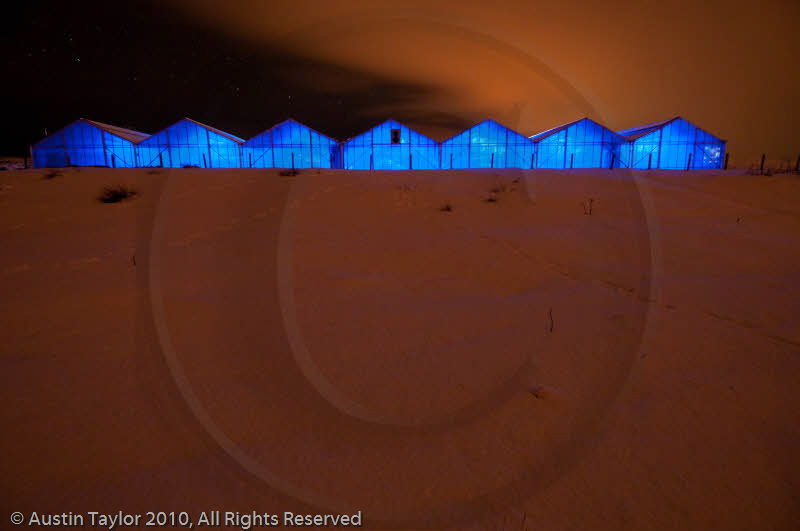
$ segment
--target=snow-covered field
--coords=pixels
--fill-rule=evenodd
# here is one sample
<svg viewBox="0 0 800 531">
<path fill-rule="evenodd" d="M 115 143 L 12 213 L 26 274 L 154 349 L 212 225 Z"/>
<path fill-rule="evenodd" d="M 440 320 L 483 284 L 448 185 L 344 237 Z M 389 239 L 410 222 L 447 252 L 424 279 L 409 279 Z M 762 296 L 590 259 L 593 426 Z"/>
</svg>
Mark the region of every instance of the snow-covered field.
<svg viewBox="0 0 800 531">
<path fill-rule="evenodd" d="M 800 176 L 750 176 L 743 170 L 725 172 L 529 171 L 499 170 L 384 172 L 301 171 L 297 176 L 280 176 L 278 170 L 68 169 L 0 172 L 0 329 L 2 336 L 2 512 L 43 513 L 187 511 L 196 519 L 201 511 L 316 514 L 363 511 L 367 525 L 476 529 L 796 529 L 800 511 Z M 135 198 L 109 205 L 96 200 L 104 186 L 121 184 L 136 189 Z"/>
</svg>

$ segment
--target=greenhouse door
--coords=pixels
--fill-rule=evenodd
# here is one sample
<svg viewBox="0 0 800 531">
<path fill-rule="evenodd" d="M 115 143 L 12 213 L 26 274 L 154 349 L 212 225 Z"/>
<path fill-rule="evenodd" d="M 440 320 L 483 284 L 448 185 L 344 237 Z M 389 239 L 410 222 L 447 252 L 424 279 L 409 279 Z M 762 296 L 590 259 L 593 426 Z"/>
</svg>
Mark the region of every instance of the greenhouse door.
<svg viewBox="0 0 800 531">
<path fill-rule="evenodd" d="M 330 162 L 330 167 L 333 169 L 340 168 L 342 167 L 341 160 L 341 152 L 338 145 L 330 147 L 330 154 L 329 158 Z"/>
</svg>

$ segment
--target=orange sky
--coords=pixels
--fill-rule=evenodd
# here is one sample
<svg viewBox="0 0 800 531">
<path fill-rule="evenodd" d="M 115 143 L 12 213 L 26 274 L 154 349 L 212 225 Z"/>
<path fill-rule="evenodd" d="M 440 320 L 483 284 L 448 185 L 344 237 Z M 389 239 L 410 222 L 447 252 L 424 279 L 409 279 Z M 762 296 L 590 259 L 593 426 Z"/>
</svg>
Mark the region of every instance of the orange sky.
<svg viewBox="0 0 800 531">
<path fill-rule="evenodd" d="M 440 138 L 456 132 L 425 122 L 429 113 L 443 113 L 477 121 L 488 115 L 528 135 L 586 115 L 616 130 L 680 115 L 728 140 L 733 159 L 741 162 L 766 150 L 771 158 L 795 159 L 800 152 L 800 105 L 797 98 L 800 39 L 791 36 L 800 17 L 800 3 L 792 0 L 774 0 L 737 4 L 721 2 L 631 1 L 625 0 L 602 4 L 592 1 L 533 2 L 520 0 L 439 2 L 424 1 L 270 2 L 243 0 L 220 3 L 213 0 L 175 0 L 193 20 L 240 38 L 343 66 L 426 88 L 425 94 L 404 103 L 404 116 L 419 116 L 413 125 Z M 353 111 L 374 114 L 377 122 L 399 111 L 397 106 L 364 108 Z M 348 78 L 325 81 L 327 91 L 351 91 Z"/>
</svg>

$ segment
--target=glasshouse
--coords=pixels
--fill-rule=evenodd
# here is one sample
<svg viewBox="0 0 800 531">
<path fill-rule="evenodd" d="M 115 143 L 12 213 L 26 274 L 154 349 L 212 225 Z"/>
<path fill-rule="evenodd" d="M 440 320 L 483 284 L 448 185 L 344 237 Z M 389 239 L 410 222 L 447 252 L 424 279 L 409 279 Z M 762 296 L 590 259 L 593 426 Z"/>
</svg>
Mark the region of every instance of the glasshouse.
<svg viewBox="0 0 800 531">
<path fill-rule="evenodd" d="M 440 165 L 439 156 L 439 143 L 393 120 L 388 120 L 366 132 L 347 141 L 342 145 L 344 169 L 377 170 L 439 169 Z"/>
<path fill-rule="evenodd" d="M 262 168 L 341 168 L 339 143 L 335 140 L 291 119 L 289 119 L 260 134 L 244 143 L 243 147 L 242 156 L 243 167 Z"/>
<path fill-rule="evenodd" d="M 603 126 L 587 118 L 551 129 L 530 137 L 537 144 L 536 161 L 536 168 L 616 168 L 627 167 L 629 152 L 627 141 L 617 134 Z"/>
<path fill-rule="evenodd" d="M 34 167 L 96 166 L 123 167 L 136 167 L 136 144 L 147 138 L 146 134 L 102 123 L 84 119 L 79 119 L 45 138 L 31 147 L 31 153 Z"/>
<path fill-rule="evenodd" d="M 240 147 L 245 141 L 237 137 L 187 118 L 185 118 L 142 141 L 137 147 L 139 166 L 146 167 L 165 167 L 176 168 L 189 167 L 212 168 L 240 168 Z"/>
<path fill-rule="evenodd" d="M 458 168 L 533 168 L 534 162 L 535 144 L 528 138 L 492 120 L 486 120 L 459 134 L 443 142 L 441 146 L 441 169 Z"/>
<path fill-rule="evenodd" d="M 247 141 L 230 134 L 186 118 L 151 136 L 143 133 L 85 119 L 79 119 L 31 146 L 34 167 L 93 166 L 122 167 L 277 168 L 337 168 L 367 170 L 490 168 L 593 168 L 678 169 L 723 168 L 726 142 L 680 117 L 616 132 L 586 118 L 527 137 L 491 120 L 486 120 L 440 143 L 417 132 L 394 120 L 388 120 L 342 144 L 290 118 Z"/>
<path fill-rule="evenodd" d="M 682 118 L 678 117 L 672 119 L 617 132 L 631 143 L 631 160 L 630 167 L 638 169 L 660 168 L 665 169 L 679 169 L 722 168 L 726 141 L 719 139 Z"/>
</svg>

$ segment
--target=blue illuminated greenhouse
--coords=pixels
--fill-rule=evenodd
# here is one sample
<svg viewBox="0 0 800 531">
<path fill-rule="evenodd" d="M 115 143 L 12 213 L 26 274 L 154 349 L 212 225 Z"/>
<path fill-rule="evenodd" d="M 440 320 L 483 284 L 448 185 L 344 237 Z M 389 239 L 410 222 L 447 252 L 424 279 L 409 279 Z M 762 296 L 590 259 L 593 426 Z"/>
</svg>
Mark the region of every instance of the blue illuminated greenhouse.
<svg viewBox="0 0 800 531">
<path fill-rule="evenodd" d="M 241 168 L 240 156 L 243 139 L 187 118 L 185 118 L 142 141 L 137 147 L 139 166 L 146 167 L 163 167 L 178 168 L 187 167 L 214 168 Z"/>
<path fill-rule="evenodd" d="M 242 151 L 242 157 L 243 167 L 262 168 L 341 168 L 339 142 L 333 139 L 291 119 L 289 119 L 267 130 L 244 143 Z"/>
<path fill-rule="evenodd" d="M 225 132 L 186 118 L 152 135 L 80 118 L 30 147 L 34 167 L 94 166 L 107 167 L 294 168 L 327 168 L 365 170 L 446 169 L 477 168 L 596 168 L 673 169 L 682 170 L 706 168 L 721 169 L 724 165 L 726 142 L 680 117 L 616 132 L 586 118 L 550 129 L 529 138 L 492 120 L 486 120 L 440 143 L 417 132 L 394 120 L 388 120 L 342 143 L 291 119 L 278 124 L 247 141 Z"/>
<path fill-rule="evenodd" d="M 683 118 L 678 117 L 671 119 L 617 132 L 631 143 L 631 167 L 638 169 L 660 168 L 665 169 L 677 169 L 722 168 L 726 142 L 694 125 Z"/>
<path fill-rule="evenodd" d="M 535 144 L 528 138 L 492 120 L 486 120 L 459 134 L 441 143 L 441 169 L 458 168 L 519 168 L 528 169 L 533 167 L 534 163 Z"/>
<path fill-rule="evenodd" d="M 364 133 L 346 141 L 342 146 L 344 169 L 377 170 L 439 169 L 440 165 L 439 155 L 440 149 L 438 142 L 421 134 L 394 120 L 387 120 Z"/>
<path fill-rule="evenodd" d="M 30 147 L 34 168 L 78 166 L 136 167 L 136 144 L 149 137 L 146 134 L 102 123 L 84 119 L 80 119 L 59 130 Z"/>
<path fill-rule="evenodd" d="M 629 150 L 627 140 L 605 127 L 587 118 L 557 127 L 530 137 L 537 145 L 536 168 L 610 168 L 628 167 Z"/>
</svg>

